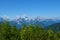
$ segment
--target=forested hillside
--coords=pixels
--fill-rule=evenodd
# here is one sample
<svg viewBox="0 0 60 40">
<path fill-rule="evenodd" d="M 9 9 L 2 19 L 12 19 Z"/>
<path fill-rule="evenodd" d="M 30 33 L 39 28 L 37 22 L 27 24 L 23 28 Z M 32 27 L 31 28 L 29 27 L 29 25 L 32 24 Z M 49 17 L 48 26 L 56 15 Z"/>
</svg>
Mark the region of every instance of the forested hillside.
<svg viewBox="0 0 60 40">
<path fill-rule="evenodd" d="M 18 29 L 15 25 L 15 24 L 11 26 L 10 26 L 8 21 L 3 22 L 5 23 L 0 22 L 0 40 L 60 40 L 60 32 L 59 31 L 55 32 L 53 30 L 52 31 L 50 27 L 48 30 L 43 29 L 41 25 L 36 25 L 38 24 L 34 25 L 30 24 L 29 26 L 26 26 L 24 23 L 21 28 Z M 59 23 L 59 25 L 60 25 L 60 24 Z M 57 24 L 57 26 L 58 26 L 58 25 Z M 54 26 L 54 28 L 55 28 L 55 27 Z"/>
<path fill-rule="evenodd" d="M 51 25 L 50 25 L 46 27 L 47 30 L 51 29 L 52 30 L 55 32 L 60 32 L 60 23 L 56 23 Z"/>
</svg>

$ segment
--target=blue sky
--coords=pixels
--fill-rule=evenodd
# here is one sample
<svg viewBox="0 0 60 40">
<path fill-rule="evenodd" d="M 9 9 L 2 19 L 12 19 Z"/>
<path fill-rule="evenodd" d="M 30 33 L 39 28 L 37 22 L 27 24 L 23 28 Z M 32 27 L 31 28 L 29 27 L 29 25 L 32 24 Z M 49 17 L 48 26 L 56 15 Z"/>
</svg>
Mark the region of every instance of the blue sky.
<svg viewBox="0 0 60 40">
<path fill-rule="evenodd" d="M 4 15 L 11 17 L 12 18 L 13 16 L 13 18 L 17 16 L 21 16 L 25 15 L 29 17 L 37 16 L 46 17 L 44 18 L 56 17 L 60 17 L 60 0 L 0 0 L 0 16 L 6 16 Z"/>
</svg>

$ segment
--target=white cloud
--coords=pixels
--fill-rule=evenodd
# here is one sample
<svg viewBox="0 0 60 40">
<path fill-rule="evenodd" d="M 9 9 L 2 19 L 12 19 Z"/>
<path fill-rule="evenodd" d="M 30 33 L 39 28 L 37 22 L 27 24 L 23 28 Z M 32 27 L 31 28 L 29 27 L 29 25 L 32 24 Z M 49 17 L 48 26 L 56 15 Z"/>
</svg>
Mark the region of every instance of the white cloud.
<svg viewBox="0 0 60 40">
<path fill-rule="evenodd" d="M 7 20 L 10 19 L 9 16 L 5 15 L 4 16 L 3 18 Z"/>
<path fill-rule="evenodd" d="M 22 18 L 20 16 L 16 16 L 17 19 Z"/>
</svg>

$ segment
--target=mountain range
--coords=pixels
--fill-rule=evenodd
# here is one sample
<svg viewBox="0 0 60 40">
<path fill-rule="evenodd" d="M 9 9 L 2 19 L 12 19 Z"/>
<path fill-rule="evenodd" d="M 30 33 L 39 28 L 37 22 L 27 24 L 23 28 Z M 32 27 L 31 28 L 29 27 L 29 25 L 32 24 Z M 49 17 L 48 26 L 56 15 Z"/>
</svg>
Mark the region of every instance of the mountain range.
<svg viewBox="0 0 60 40">
<path fill-rule="evenodd" d="M 4 22 L 4 20 L 8 20 L 10 24 L 10 25 L 15 24 L 16 24 L 17 27 L 20 28 L 24 22 L 26 25 L 32 24 L 32 25 L 36 24 L 41 25 L 44 27 L 48 26 L 49 25 L 55 24 L 56 23 L 60 23 L 60 19 L 59 18 L 55 18 L 51 19 L 53 18 L 48 19 L 40 18 L 41 17 L 31 18 L 25 17 L 23 18 L 21 17 L 10 20 L 10 19 L 0 17 L 0 21 Z"/>
</svg>

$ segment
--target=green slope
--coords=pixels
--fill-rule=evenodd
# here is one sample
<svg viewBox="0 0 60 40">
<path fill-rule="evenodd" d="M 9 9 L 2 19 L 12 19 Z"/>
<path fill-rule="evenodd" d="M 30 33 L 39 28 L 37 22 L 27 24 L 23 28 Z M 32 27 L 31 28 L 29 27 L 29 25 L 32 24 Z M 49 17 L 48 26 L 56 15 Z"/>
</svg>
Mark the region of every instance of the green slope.
<svg viewBox="0 0 60 40">
<path fill-rule="evenodd" d="M 57 23 L 50 25 L 46 27 L 47 30 L 50 29 L 54 30 L 52 31 L 59 32 L 60 30 L 60 23 Z"/>
</svg>

